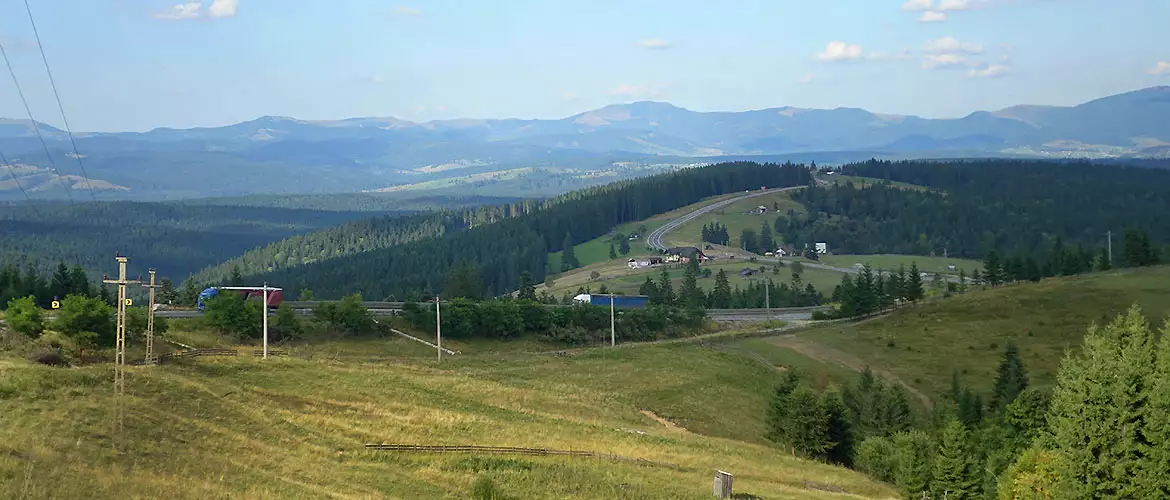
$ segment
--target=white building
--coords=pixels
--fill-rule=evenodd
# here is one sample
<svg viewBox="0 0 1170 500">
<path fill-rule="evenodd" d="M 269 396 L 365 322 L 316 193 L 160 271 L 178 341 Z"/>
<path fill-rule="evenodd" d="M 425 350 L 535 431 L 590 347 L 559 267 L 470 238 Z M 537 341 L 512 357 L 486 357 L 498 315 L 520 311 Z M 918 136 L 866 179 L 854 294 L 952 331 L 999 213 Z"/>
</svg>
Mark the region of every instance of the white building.
<svg viewBox="0 0 1170 500">
<path fill-rule="evenodd" d="M 816 242 L 815 245 L 816 253 L 823 255 L 828 253 L 827 243 L 823 242 Z"/>
</svg>

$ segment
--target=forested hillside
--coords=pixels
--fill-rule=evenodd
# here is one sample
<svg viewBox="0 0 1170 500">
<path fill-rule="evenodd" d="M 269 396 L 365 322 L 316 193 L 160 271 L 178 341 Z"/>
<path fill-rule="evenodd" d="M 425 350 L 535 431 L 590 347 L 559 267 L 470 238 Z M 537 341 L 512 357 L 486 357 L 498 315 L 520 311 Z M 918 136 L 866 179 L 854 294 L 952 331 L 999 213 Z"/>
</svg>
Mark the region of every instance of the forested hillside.
<svg viewBox="0 0 1170 500">
<path fill-rule="evenodd" d="M 1062 240 L 1065 247 L 1104 248 L 1108 231 L 1113 231 L 1115 249 L 1126 229 L 1145 231 L 1155 244 L 1169 242 L 1170 171 L 1083 163 L 1027 162 L 1008 160 L 976 160 L 957 162 L 869 162 L 844 166 L 842 173 L 926 186 L 932 190 L 916 190 L 881 184 L 862 189 L 849 183 L 809 188 L 792 195 L 808 208 L 808 216 L 792 214 L 778 218 L 775 230 L 788 242 L 826 241 L 836 253 L 875 253 L 932 254 L 982 258 L 990 250 L 998 250 L 1001 254 L 1042 257 Z"/>
<path fill-rule="evenodd" d="M 239 255 L 247 250 L 295 235 L 338 224 L 361 217 L 369 217 L 370 213 L 219 206 L 190 206 L 155 203 L 105 202 L 78 204 L 38 204 L 34 206 L 0 206 L 0 261 L 23 267 L 29 263 L 43 271 L 51 270 L 60 261 L 79 264 L 93 275 L 116 270 L 113 258 L 116 252 L 130 256 L 135 268 L 155 267 L 164 276 L 172 277 L 177 281 L 202 268 Z"/>
<path fill-rule="evenodd" d="M 542 202 L 527 202 L 464 213 L 465 223 L 471 229 L 389 248 L 254 276 L 253 281 L 265 280 L 291 290 L 310 288 L 320 297 L 336 297 L 359 291 L 367 298 L 405 297 L 438 292 L 449 273 L 455 269 L 470 269 L 471 279 L 482 279 L 486 293 L 496 295 L 515 290 L 525 270 L 539 281 L 543 280 L 548 252 L 562 250 L 565 244 L 576 244 L 601 236 L 618 224 L 639 220 L 689 204 L 710 196 L 763 186 L 777 187 L 807 184 L 812 180 L 809 170 L 802 166 L 738 162 L 707 166 L 579 191 Z"/>
</svg>

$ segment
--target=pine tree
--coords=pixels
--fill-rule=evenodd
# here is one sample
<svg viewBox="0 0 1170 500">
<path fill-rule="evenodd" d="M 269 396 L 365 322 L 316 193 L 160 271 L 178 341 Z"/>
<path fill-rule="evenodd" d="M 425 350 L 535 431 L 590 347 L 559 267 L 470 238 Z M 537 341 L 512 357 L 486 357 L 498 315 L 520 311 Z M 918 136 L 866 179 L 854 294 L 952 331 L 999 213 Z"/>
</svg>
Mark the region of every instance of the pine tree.
<svg viewBox="0 0 1170 500">
<path fill-rule="evenodd" d="M 1004 282 L 1003 275 L 1004 275 L 1001 261 L 997 251 L 993 249 L 986 254 L 984 261 L 984 279 L 990 286 L 998 286 Z"/>
<path fill-rule="evenodd" d="M 1048 427 L 1053 451 L 1061 457 L 1059 468 L 1063 498 L 1157 498 L 1149 495 L 1148 486 L 1135 480 L 1143 468 L 1147 422 L 1152 413 L 1149 390 L 1155 358 L 1153 335 L 1137 306 L 1104 327 L 1091 327 L 1084 339 L 1083 355 L 1066 357 L 1059 372 L 1048 417 Z"/>
<path fill-rule="evenodd" d="M 1094 260 L 1093 265 L 1093 271 L 1100 272 L 1107 271 L 1112 269 L 1112 264 L 1109 259 L 1108 251 L 1106 249 L 1102 249 Z"/>
<path fill-rule="evenodd" d="M 661 304 L 661 298 L 659 289 L 650 276 L 648 276 L 639 289 L 639 295 L 646 296 L 651 304 Z"/>
<path fill-rule="evenodd" d="M 531 273 L 526 270 L 521 273 L 520 282 L 521 283 L 517 297 L 520 300 L 526 300 L 535 301 L 537 298 Z"/>
<path fill-rule="evenodd" d="M 618 250 L 622 256 L 629 254 L 630 250 L 629 242 L 628 238 L 622 238 L 619 243 L 619 247 Z"/>
<path fill-rule="evenodd" d="M 1147 428 L 1144 435 L 1148 443 L 1143 451 L 1146 456 L 1140 466 L 1137 480 L 1150 498 L 1170 498 L 1170 459 L 1170 322 L 1162 329 L 1160 342 L 1156 355 L 1157 361 L 1152 377 L 1153 383 L 1149 393 L 1151 411 L 1147 420 Z"/>
<path fill-rule="evenodd" d="M 178 297 L 178 292 L 175 288 L 172 280 L 168 278 L 164 278 L 160 281 L 157 300 L 162 304 L 173 305 L 176 301 Z"/>
<path fill-rule="evenodd" d="M 905 498 L 916 499 L 921 498 L 923 493 L 930 491 L 931 481 L 933 470 L 933 463 L 937 446 L 929 434 L 915 429 L 897 434 L 893 437 L 897 466 L 894 472 L 895 483 Z"/>
<path fill-rule="evenodd" d="M 772 231 L 770 225 L 766 222 L 762 224 L 759 239 L 759 253 L 763 254 L 764 253 L 773 251 L 776 249 L 776 245 L 773 239 Z"/>
<path fill-rule="evenodd" d="M 230 285 L 236 287 L 243 286 L 243 280 L 240 269 L 238 265 L 234 265 L 231 271 L 230 278 Z"/>
<path fill-rule="evenodd" d="M 964 269 L 959 269 L 959 292 L 962 293 L 967 291 L 967 283 L 968 279 L 966 273 Z"/>
<path fill-rule="evenodd" d="M 678 296 L 679 301 L 683 306 L 691 308 L 703 308 L 706 302 L 706 298 L 702 290 L 698 287 L 697 280 L 699 270 L 699 266 L 697 258 L 688 261 L 684 268 L 684 273 Z"/>
<path fill-rule="evenodd" d="M 71 293 L 72 289 L 71 282 L 71 277 L 69 269 L 62 260 L 58 265 L 49 282 L 49 292 L 52 297 L 57 300 L 62 300 Z"/>
<path fill-rule="evenodd" d="M 788 402 L 790 406 L 788 413 L 788 420 L 783 424 L 788 438 L 787 442 L 800 455 L 816 458 L 823 458 L 832 445 L 829 435 L 829 414 L 823 405 L 819 395 L 812 389 L 804 385 L 799 385 L 788 397 Z"/>
<path fill-rule="evenodd" d="M 1028 387 L 1028 377 L 1017 347 L 1014 341 L 1009 340 L 998 368 L 993 391 L 989 405 L 989 410 L 994 413 L 1003 409 L 1011 403 L 1022 392 Z"/>
<path fill-rule="evenodd" d="M 99 292 L 98 297 L 103 303 L 110 305 L 116 305 L 115 300 L 107 285 L 103 282 L 99 288 Z"/>
<path fill-rule="evenodd" d="M 92 297 L 94 292 L 91 288 L 88 277 L 84 269 L 79 265 L 74 265 L 70 272 L 70 287 L 69 294 L 88 297 Z"/>
<path fill-rule="evenodd" d="M 715 277 L 715 284 L 710 295 L 710 307 L 717 309 L 725 309 L 731 307 L 731 289 L 725 269 L 720 268 Z"/>
<path fill-rule="evenodd" d="M 671 280 L 667 268 L 663 267 L 660 276 L 660 281 L 657 287 L 661 305 L 673 305 L 676 298 L 674 294 Z"/>
<path fill-rule="evenodd" d="M 1032 256 L 1028 256 L 1024 262 L 1023 272 L 1027 280 L 1033 282 L 1039 282 L 1043 276 L 1040 267 L 1036 261 Z"/>
<path fill-rule="evenodd" d="M 912 301 L 917 301 L 923 299 L 925 296 L 925 290 L 924 290 L 920 272 L 916 262 L 912 262 L 909 272 L 906 278 L 907 284 L 905 285 L 907 298 Z"/>
<path fill-rule="evenodd" d="M 830 446 L 826 451 L 825 456 L 831 462 L 847 466 L 852 464 L 854 441 L 849 411 L 844 402 L 842 393 L 837 388 L 830 386 L 822 395 L 821 403 L 827 414 L 826 436 Z"/>
<path fill-rule="evenodd" d="M 571 234 L 566 233 L 562 246 L 561 271 L 564 272 L 580 267 L 580 263 L 577 257 L 576 257 Z"/>
<path fill-rule="evenodd" d="M 759 243 L 755 232 L 749 229 L 745 229 L 741 231 L 740 240 L 740 246 L 743 251 L 754 253 L 760 253 L 758 245 Z"/>
<path fill-rule="evenodd" d="M 937 456 L 934 461 L 931 486 L 936 498 L 943 498 L 959 500 L 973 500 L 981 495 L 978 479 L 980 475 L 969 444 L 969 435 L 967 429 L 961 422 L 953 420 L 943 430 Z"/>
<path fill-rule="evenodd" d="M 793 407 L 790 397 L 800 384 L 799 376 L 794 371 L 786 371 L 781 376 L 780 382 L 774 392 L 772 400 L 768 410 L 767 421 L 767 432 L 765 437 L 769 440 L 779 444 L 788 444 L 790 439 L 788 423 L 790 419 L 790 413 Z"/>
<path fill-rule="evenodd" d="M 612 260 L 617 258 L 617 253 L 614 244 L 611 243 L 609 246 L 609 259 Z"/>
<path fill-rule="evenodd" d="M 908 277 L 904 263 L 892 275 L 888 283 L 890 289 L 889 292 L 894 299 L 901 301 L 910 301 Z"/>
</svg>

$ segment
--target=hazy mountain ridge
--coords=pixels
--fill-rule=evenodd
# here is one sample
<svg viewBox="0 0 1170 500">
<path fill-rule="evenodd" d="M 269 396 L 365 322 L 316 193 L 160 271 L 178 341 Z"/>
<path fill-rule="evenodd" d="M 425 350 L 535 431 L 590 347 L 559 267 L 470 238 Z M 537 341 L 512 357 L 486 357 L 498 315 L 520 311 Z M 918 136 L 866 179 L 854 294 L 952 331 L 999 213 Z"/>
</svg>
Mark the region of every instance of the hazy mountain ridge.
<svg viewBox="0 0 1170 500">
<path fill-rule="evenodd" d="M 269 116 L 226 126 L 183 129 L 160 128 L 140 133 L 75 133 L 97 190 L 110 197 L 181 198 L 256 194 L 351 192 L 464 177 L 477 172 L 535 167 L 530 176 L 545 176 L 551 173 L 605 171 L 618 162 L 689 163 L 693 157 L 802 154 L 863 151 L 897 157 L 1009 156 L 1064 158 L 1165 158 L 1170 151 L 1170 87 L 1154 87 L 1066 107 L 1019 105 L 996 111 L 980 111 L 955 119 L 928 119 L 915 116 L 877 114 L 857 108 L 815 109 L 784 107 L 738 112 L 695 112 L 662 102 L 616 104 L 555 120 L 491 119 L 455 119 L 418 123 L 390 117 L 365 117 L 315 121 Z M 35 195 L 64 197 L 63 189 L 53 194 L 52 172 L 30 121 L 0 119 L 0 148 L 18 166 L 17 176 L 37 174 Z M 79 175 L 76 161 L 66 156 L 70 149 L 65 131 L 39 123 L 62 176 Z M 11 177 L 0 181 L 0 198 L 19 196 Z M 443 167 L 455 164 L 475 165 L 474 169 Z M 470 176 L 467 182 L 485 184 Z"/>
</svg>

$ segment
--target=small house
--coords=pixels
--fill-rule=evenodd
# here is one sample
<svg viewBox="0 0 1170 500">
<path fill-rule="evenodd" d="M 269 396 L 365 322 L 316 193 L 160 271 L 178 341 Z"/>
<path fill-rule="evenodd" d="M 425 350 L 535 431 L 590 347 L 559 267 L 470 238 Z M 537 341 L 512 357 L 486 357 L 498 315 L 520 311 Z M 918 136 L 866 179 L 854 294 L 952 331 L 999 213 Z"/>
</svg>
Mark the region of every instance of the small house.
<svg viewBox="0 0 1170 500">
<path fill-rule="evenodd" d="M 764 214 L 768 211 L 767 207 L 760 205 L 762 206 L 758 206 L 750 212 L 753 213 L 751 214 L 758 215 Z"/>
<path fill-rule="evenodd" d="M 707 259 L 706 258 L 705 254 L 699 249 L 695 247 L 673 247 L 666 250 L 667 260 L 670 261 L 688 262 L 692 259 L 697 259 L 701 262 Z"/>
<path fill-rule="evenodd" d="M 775 254 L 774 252 L 768 251 L 769 252 L 765 252 L 764 256 L 767 257 L 771 257 L 775 256 Z"/>
<path fill-rule="evenodd" d="M 779 257 L 783 257 L 796 256 L 797 254 L 794 247 L 790 246 L 781 246 L 775 251 L 775 255 Z"/>
<path fill-rule="evenodd" d="M 816 254 L 824 255 L 828 253 L 827 243 L 823 242 L 815 243 Z"/>
<path fill-rule="evenodd" d="M 754 275 L 757 271 L 751 268 L 745 268 L 741 270 L 740 275 L 743 277 L 748 277 Z"/>
</svg>

